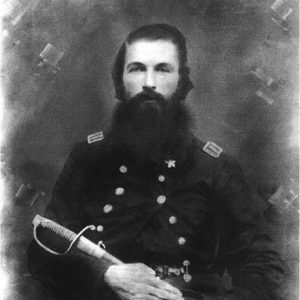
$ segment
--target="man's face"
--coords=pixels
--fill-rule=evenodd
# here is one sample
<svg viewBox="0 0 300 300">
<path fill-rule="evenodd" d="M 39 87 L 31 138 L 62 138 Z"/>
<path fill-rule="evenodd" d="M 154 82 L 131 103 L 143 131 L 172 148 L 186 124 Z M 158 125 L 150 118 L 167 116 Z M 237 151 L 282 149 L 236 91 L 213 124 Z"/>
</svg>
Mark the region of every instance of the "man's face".
<svg viewBox="0 0 300 300">
<path fill-rule="evenodd" d="M 176 46 L 171 41 L 165 40 L 158 40 L 154 41 L 146 40 L 138 40 L 127 46 L 123 76 L 123 81 L 125 89 L 126 98 L 131 98 L 142 92 L 150 90 L 159 94 L 169 101 L 176 91 L 179 79 L 179 60 Z"/>
</svg>

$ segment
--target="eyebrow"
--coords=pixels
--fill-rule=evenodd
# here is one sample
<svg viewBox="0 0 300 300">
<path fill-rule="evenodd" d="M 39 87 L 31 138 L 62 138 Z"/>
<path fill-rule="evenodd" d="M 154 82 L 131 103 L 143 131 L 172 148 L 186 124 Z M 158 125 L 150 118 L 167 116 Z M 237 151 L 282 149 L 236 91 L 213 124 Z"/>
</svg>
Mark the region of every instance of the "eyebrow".
<svg viewBox="0 0 300 300">
<path fill-rule="evenodd" d="M 132 67 L 134 66 L 135 67 L 142 67 L 146 66 L 142 63 L 138 62 L 132 62 L 130 63 L 126 66 L 126 68 L 127 70 Z"/>
<path fill-rule="evenodd" d="M 155 66 L 157 68 L 161 67 L 165 67 L 169 68 L 169 70 L 173 71 L 174 70 L 174 66 L 172 64 L 168 63 L 160 63 Z"/>
<path fill-rule="evenodd" d="M 126 67 L 127 71 L 130 68 L 134 66 L 135 67 L 145 67 L 145 64 L 138 62 L 133 62 L 129 63 Z M 171 70 L 174 70 L 174 66 L 172 64 L 168 63 L 160 63 L 156 65 L 155 64 L 155 68 L 163 67 L 167 67 Z"/>
</svg>

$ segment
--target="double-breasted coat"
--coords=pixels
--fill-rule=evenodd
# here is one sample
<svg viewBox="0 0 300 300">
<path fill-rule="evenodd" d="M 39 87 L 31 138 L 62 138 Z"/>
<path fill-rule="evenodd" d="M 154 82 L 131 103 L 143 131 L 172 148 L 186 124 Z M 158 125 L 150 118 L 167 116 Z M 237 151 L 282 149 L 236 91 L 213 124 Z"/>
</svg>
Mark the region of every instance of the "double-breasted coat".
<svg viewBox="0 0 300 300">
<path fill-rule="evenodd" d="M 134 147 L 113 141 L 109 138 L 102 139 L 102 135 L 96 134 L 94 139 L 75 145 L 54 187 L 52 199 L 46 211 L 45 216 L 77 232 L 87 225 L 94 225 L 96 229 L 83 234 L 90 240 L 105 246 L 106 250 L 125 262 L 142 262 L 152 267 L 166 267 L 166 278 L 174 271 L 187 287 L 203 293 L 217 293 L 226 299 L 244 299 L 259 300 L 276 299 L 276 291 L 282 280 L 282 266 L 280 258 L 273 248 L 272 242 L 263 225 L 257 198 L 249 187 L 236 160 L 223 153 L 214 153 L 214 146 L 205 150 L 205 143 L 193 136 L 183 151 L 170 153 L 161 159 L 155 160 L 139 157 Z M 103 275 L 110 264 L 106 262 L 97 260 L 75 250 L 64 256 L 55 256 L 46 252 L 33 241 L 29 247 L 28 258 L 31 272 L 49 288 L 58 299 L 111 299 L 113 295 L 103 281 Z M 39 229 L 38 236 L 54 249 L 62 247 L 57 238 Z M 225 270 L 233 277 L 231 287 L 224 288 L 221 278 Z"/>
</svg>

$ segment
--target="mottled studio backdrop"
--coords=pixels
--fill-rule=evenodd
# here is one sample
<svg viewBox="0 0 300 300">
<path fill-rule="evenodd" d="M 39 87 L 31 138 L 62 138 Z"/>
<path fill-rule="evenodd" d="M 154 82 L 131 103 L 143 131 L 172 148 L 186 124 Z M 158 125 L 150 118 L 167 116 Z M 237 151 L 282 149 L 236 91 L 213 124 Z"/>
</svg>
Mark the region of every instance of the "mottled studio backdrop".
<svg viewBox="0 0 300 300">
<path fill-rule="evenodd" d="M 32 237 L 31 221 L 35 214 L 43 214 L 49 199 L 54 181 L 62 167 L 71 148 L 76 142 L 86 139 L 87 135 L 104 129 L 109 124 L 111 113 L 116 102 L 110 72 L 116 52 L 128 33 L 139 26 L 147 23 L 166 22 L 179 28 L 187 39 L 191 77 L 195 87 L 186 99 L 195 118 L 194 133 L 205 141 L 213 141 L 226 151 L 237 157 L 253 187 L 262 198 L 266 217 L 273 231 L 276 244 L 286 262 L 288 278 L 282 293 L 284 299 L 294 300 L 298 298 L 298 219 L 299 211 L 297 118 L 298 114 L 298 25 L 299 13 L 297 0 L 243 0 L 23 0 L 5 0 L 2 9 L 4 31 L 1 78 L 4 89 L 4 120 L 5 136 L 1 151 L 1 169 L 7 196 L 3 204 L 1 232 L 2 246 L 2 266 L 10 275 L 6 277 L 9 288 L 3 299 L 8 300 L 23 300 L 48 299 L 42 289 L 30 278 L 25 259 L 26 248 Z"/>
</svg>

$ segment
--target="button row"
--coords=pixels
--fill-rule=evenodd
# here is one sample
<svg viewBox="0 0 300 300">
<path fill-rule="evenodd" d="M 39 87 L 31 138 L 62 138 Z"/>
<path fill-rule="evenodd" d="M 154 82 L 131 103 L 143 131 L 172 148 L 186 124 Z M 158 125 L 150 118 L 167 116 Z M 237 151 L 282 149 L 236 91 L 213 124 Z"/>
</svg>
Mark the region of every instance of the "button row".
<svg viewBox="0 0 300 300">
<path fill-rule="evenodd" d="M 164 195 L 159 195 L 157 198 L 157 203 L 161 205 L 165 203 L 166 199 L 166 196 Z M 172 226 L 173 225 L 177 223 L 177 219 L 176 216 L 170 216 L 169 218 L 169 222 Z M 186 243 L 186 239 L 183 237 L 179 237 L 178 240 L 179 245 L 184 245 Z"/>
<path fill-rule="evenodd" d="M 113 210 L 113 206 L 110 204 L 106 204 L 103 208 L 103 212 L 107 214 L 108 213 L 109 213 Z M 164 195 L 159 195 L 157 198 L 157 203 L 161 205 L 165 203 L 166 201 L 166 196 Z M 118 196 L 122 195 L 125 193 L 125 189 L 121 187 L 119 187 L 115 189 L 115 194 Z M 177 218 L 174 216 L 170 216 L 169 218 L 169 222 L 172 226 L 173 225 L 177 223 Z M 179 237 L 178 240 L 179 245 L 183 245 L 186 243 L 186 239 L 183 237 Z M 119 169 L 121 173 L 126 173 L 127 171 L 127 167 L 123 165 L 119 167 Z M 164 182 L 165 181 L 165 177 L 164 175 L 160 175 L 159 174 L 158 179 L 160 182 Z M 103 231 L 103 226 L 99 225 L 96 230 L 100 232 Z M 186 263 L 187 263 L 187 261 L 183 262 Z"/>
<path fill-rule="evenodd" d="M 128 170 L 127 166 L 123 165 L 122 164 L 119 168 L 119 171 L 124 174 L 128 172 Z M 164 182 L 165 181 L 165 177 L 164 175 L 160 175 L 159 174 L 158 179 L 160 182 Z"/>
</svg>

